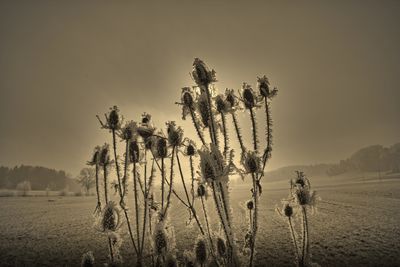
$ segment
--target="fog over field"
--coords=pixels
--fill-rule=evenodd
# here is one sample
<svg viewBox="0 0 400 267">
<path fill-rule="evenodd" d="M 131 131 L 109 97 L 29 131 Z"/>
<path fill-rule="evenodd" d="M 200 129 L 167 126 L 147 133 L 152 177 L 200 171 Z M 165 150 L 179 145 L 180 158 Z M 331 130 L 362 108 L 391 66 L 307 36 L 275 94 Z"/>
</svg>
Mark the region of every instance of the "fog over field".
<svg viewBox="0 0 400 267">
<path fill-rule="evenodd" d="M 90 0 L 86 1 L 17 0 L 0 2 L 0 266 L 169 266 L 203 267 L 276 266 L 315 267 L 322 266 L 400 266 L 400 209 L 400 79 L 400 1 L 239 1 L 157 1 Z"/>
</svg>

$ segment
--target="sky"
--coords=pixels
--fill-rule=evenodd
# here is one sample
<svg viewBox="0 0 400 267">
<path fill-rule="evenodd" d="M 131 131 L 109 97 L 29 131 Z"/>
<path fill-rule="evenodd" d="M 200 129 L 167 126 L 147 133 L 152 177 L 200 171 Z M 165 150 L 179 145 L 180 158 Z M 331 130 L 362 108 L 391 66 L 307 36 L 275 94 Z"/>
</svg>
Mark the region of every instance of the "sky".
<svg viewBox="0 0 400 267">
<path fill-rule="evenodd" d="M 268 170 L 288 165 L 335 162 L 347 157 L 357 149 L 374 144 L 390 145 L 400 141 L 400 15 L 400 1 L 150 1 L 17 1 L 0 1 L 0 165 L 13 166 L 21 164 L 38 165 L 65 170 L 75 176 L 85 165 L 94 146 L 112 141 L 107 131 L 101 130 L 95 116 L 107 112 L 109 107 L 117 104 L 127 119 L 139 120 L 143 112 L 151 113 L 158 126 L 162 128 L 166 120 L 174 120 L 184 127 L 186 136 L 197 138 L 190 123 L 181 121 L 181 110 L 174 103 L 180 99 L 181 87 L 195 85 L 189 74 L 195 57 L 200 58 L 217 71 L 218 82 L 216 86 L 222 92 L 226 87 L 239 89 L 244 81 L 255 86 L 257 76 L 267 75 L 272 85 L 278 88 L 279 94 L 272 104 L 272 114 L 274 121 L 274 149 Z M 248 114 L 243 114 L 240 121 L 246 138 L 250 138 Z M 259 123 L 261 128 L 264 122 L 260 114 Z"/>
</svg>

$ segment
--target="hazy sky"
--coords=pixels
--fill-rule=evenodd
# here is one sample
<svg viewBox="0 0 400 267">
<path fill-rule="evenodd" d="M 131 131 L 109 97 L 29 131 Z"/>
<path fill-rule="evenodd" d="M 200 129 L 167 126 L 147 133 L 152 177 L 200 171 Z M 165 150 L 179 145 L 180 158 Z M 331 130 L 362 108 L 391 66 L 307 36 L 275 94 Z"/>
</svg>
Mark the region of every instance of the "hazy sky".
<svg viewBox="0 0 400 267">
<path fill-rule="evenodd" d="M 388 145 L 400 141 L 400 1 L 135 1 L 0 1 L 0 165 L 32 164 L 61 169 L 76 174 L 88 158 L 94 146 L 110 140 L 106 132 L 100 130 L 95 115 L 104 113 L 111 105 L 118 105 L 126 117 L 138 120 L 143 111 L 150 112 L 158 123 L 172 119 L 180 122 L 180 109 L 173 103 L 179 99 L 181 87 L 194 84 L 188 74 L 195 56 L 201 58 L 217 71 L 218 87 L 222 90 L 228 87 L 239 89 L 243 81 L 255 85 L 257 76 L 266 74 L 279 91 L 278 97 L 273 101 L 274 135 L 274 152 L 269 168 L 276 168 L 284 165 L 338 161 L 357 149 L 370 144 Z M 186 130 L 188 135 L 195 137 L 193 130 Z"/>
</svg>

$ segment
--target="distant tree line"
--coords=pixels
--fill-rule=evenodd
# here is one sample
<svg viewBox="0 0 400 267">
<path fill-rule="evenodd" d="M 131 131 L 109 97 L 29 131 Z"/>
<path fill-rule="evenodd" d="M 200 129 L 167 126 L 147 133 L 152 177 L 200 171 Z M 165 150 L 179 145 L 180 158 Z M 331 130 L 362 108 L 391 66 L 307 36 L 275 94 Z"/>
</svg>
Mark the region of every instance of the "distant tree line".
<svg viewBox="0 0 400 267">
<path fill-rule="evenodd" d="M 327 174 L 331 176 L 338 175 L 350 171 L 380 172 L 389 172 L 396 173 L 400 172 L 400 143 L 397 143 L 389 147 L 384 147 L 381 145 L 375 145 L 366 147 L 361 149 L 356 152 L 349 158 L 341 161 L 333 166 L 327 170 Z"/>
<path fill-rule="evenodd" d="M 39 166 L 32 166 L 20 165 L 13 168 L 5 167 L 0 165 L 0 188 L 11 189 L 16 189 L 17 185 L 23 182 L 29 182 L 32 190 L 62 190 L 68 188 L 72 191 L 79 189 L 79 185 L 64 171 L 60 170 L 51 169 Z"/>
</svg>

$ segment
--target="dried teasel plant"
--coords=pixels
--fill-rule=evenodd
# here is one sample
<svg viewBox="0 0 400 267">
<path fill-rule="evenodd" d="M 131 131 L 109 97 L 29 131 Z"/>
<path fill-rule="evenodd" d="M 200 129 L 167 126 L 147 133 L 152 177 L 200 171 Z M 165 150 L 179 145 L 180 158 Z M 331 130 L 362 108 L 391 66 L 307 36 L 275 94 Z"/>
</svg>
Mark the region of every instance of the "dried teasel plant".
<svg viewBox="0 0 400 267">
<path fill-rule="evenodd" d="M 118 232 L 122 224 L 127 227 L 137 266 L 177 266 L 182 255 L 176 255 L 174 227 L 170 215 L 172 197 L 188 211 L 190 224 L 196 225 L 199 237 L 193 244 L 193 249 L 183 255 L 185 266 L 253 266 L 258 225 L 258 212 L 259 198 L 262 192 L 260 182 L 272 150 L 272 139 L 271 100 L 277 93 L 277 88 L 272 89 L 266 76 L 257 79 L 257 89 L 246 83 L 237 93 L 231 88 L 219 94 L 216 86 L 216 72 L 208 67 L 202 60 L 195 58 L 191 75 L 196 85 L 182 89 L 178 104 L 182 109 L 182 119 L 190 118 L 196 133 L 190 140 L 184 136 L 184 130 L 173 121 L 166 122 L 166 127 L 161 129 L 155 128 L 150 114 L 143 113 L 139 121 L 129 121 L 125 123 L 118 107 L 114 106 L 104 116 L 103 120 L 97 115 L 101 128 L 110 131 L 110 144 L 95 148 L 94 155 L 88 164 L 96 166 L 96 184 L 97 202 L 95 213 L 102 225 L 103 232 L 109 232 L 110 266 L 120 260 L 118 251 L 121 241 Z M 249 252 L 247 261 L 237 244 L 237 239 L 244 233 L 235 233 L 233 213 L 230 198 L 230 181 L 234 175 L 251 180 L 250 199 L 246 205 L 249 212 L 249 224 L 245 234 L 245 239 Z M 252 147 L 247 147 L 237 114 L 240 112 L 248 113 L 252 126 L 250 133 Z M 259 137 L 256 116 L 264 104 L 266 113 L 265 142 Z M 240 147 L 240 156 L 235 162 L 233 147 L 236 140 Z M 112 202 L 108 190 L 113 184 L 118 201 Z M 211 218 L 207 206 L 214 206 L 218 218 Z M 109 175 L 111 168 L 115 171 L 116 181 L 110 182 Z M 125 147 L 123 154 L 118 149 L 118 141 L 122 142 Z M 99 177 L 101 170 L 103 171 L 103 188 Z M 183 190 L 176 190 L 177 180 L 181 185 Z M 133 194 L 133 201 L 128 201 L 128 194 Z M 200 141 L 197 146 L 194 141 L 197 137 Z M 302 195 L 298 195 L 298 201 L 303 201 Z M 218 226 L 218 230 L 211 227 Z M 155 186 L 155 182 L 161 186 Z"/>
</svg>

